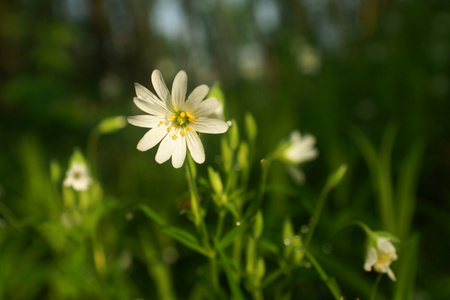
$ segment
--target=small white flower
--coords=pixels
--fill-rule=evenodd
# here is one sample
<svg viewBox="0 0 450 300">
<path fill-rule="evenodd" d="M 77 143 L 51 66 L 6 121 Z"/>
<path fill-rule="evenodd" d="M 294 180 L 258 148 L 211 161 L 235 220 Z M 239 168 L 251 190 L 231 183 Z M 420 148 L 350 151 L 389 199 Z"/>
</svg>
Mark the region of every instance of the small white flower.
<svg viewBox="0 0 450 300">
<path fill-rule="evenodd" d="M 291 176 L 297 184 L 302 184 L 305 179 L 305 175 L 298 165 L 306 161 L 312 160 L 317 157 L 318 153 L 317 149 L 314 148 L 315 140 L 314 136 L 307 134 L 302 137 L 299 131 L 296 130 L 291 133 L 290 139 L 280 144 L 274 155 L 276 159 L 280 160 L 287 164 L 287 171 Z"/>
<path fill-rule="evenodd" d="M 376 272 L 381 273 L 386 273 L 394 281 L 396 281 L 396 278 L 393 272 L 390 268 L 391 263 L 398 259 L 394 245 L 391 242 L 389 238 L 381 236 L 376 236 L 372 243 L 370 241 L 367 246 L 366 260 L 364 266 L 364 271 L 371 271 L 372 267 Z"/>
<path fill-rule="evenodd" d="M 165 162 L 172 157 L 172 166 L 179 169 L 183 164 L 186 154 L 186 144 L 194 161 L 200 164 L 206 160 L 203 146 L 197 132 L 214 134 L 225 133 L 229 128 L 225 121 L 210 117 L 220 106 L 219 100 L 212 98 L 203 100 L 210 90 L 206 85 L 201 85 L 194 89 L 186 100 L 187 76 L 184 71 L 180 71 L 175 77 L 171 94 L 167 88 L 159 70 L 155 70 L 152 74 L 151 80 L 158 97 L 141 85 L 136 83 L 135 87 L 137 96 L 133 99 L 137 107 L 149 115 L 128 116 L 128 122 L 135 126 L 147 128 L 151 128 L 138 143 L 137 150 L 146 151 L 160 143 L 155 159 L 160 164 Z"/>
<path fill-rule="evenodd" d="M 81 163 L 74 162 L 66 173 L 66 177 L 63 183 L 64 187 L 71 187 L 77 191 L 86 191 L 89 187 L 92 182 L 92 180 L 90 176 L 87 168 L 85 164 Z"/>
<path fill-rule="evenodd" d="M 283 158 L 289 162 L 293 164 L 299 164 L 306 161 L 312 160 L 317 157 L 318 153 L 317 149 L 314 148 L 315 141 L 315 137 L 309 134 L 302 137 L 299 131 L 295 130 L 297 131 L 292 132 L 288 145 L 284 150 L 282 154 Z"/>
</svg>

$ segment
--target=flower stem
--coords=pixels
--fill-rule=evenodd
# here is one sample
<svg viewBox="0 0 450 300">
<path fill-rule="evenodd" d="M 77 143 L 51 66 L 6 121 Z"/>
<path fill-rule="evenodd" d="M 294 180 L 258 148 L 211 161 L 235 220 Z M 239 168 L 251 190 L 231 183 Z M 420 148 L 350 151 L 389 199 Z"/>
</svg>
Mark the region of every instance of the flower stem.
<svg viewBox="0 0 450 300">
<path fill-rule="evenodd" d="M 319 220 L 328 194 L 331 189 L 326 185 L 323 189 L 320 195 L 316 206 L 313 213 L 310 224 L 310 228 L 309 233 L 306 237 L 304 246 L 306 251 L 308 250 L 309 246 L 310 243 Z"/>
<path fill-rule="evenodd" d="M 377 289 L 379 285 L 381 278 L 383 274 L 381 272 L 377 277 L 372 288 L 371 294 L 370 296 L 370 300 L 374 300 L 376 299 Z"/>
<path fill-rule="evenodd" d="M 261 161 L 261 165 L 262 173 L 260 182 L 259 187 L 256 198 L 256 201 L 253 202 L 252 206 L 247 212 L 245 215 L 245 219 L 249 219 L 255 216 L 255 215 L 262 204 L 263 197 L 266 191 L 267 179 L 270 167 L 271 161 L 271 159 L 262 159 Z"/>
<path fill-rule="evenodd" d="M 215 235 L 216 240 L 220 240 L 220 236 L 222 235 L 223 228 L 225 216 L 225 211 L 221 210 L 219 214 L 218 227 L 217 225 L 216 233 L 216 237 Z"/>
<path fill-rule="evenodd" d="M 308 251 L 306 251 L 305 254 L 308 259 L 312 264 L 315 268 L 316 270 L 319 274 L 322 280 L 327 286 L 330 291 L 334 297 L 334 298 L 338 300 L 341 299 L 341 292 L 337 284 L 333 279 L 329 277 L 312 254 Z"/>
<path fill-rule="evenodd" d="M 357 220 L 353 220 L 355 221 L 350 222 L 350 225 L 356 225 L 358 226 L 368 235 L 372 234 L 372 232 L 366 224 L 361 221 Z"/>
<path fill-rule="evenodd" d="M 209 257 L 211 270 L 211 277 L 213 286 L 216 293 L 219 289 L 219 280 L 216 257 L 216 254 L 212 247 L 210 243 L 208 230 L 207 230 L 201 210 L 199 198 L 194 172 L 192 168 L 193 163 L 192 158 L 188 157 L 188 161 L 186 163 L 186 173 L 189 187 L 190 191 L 191 201 L 191 208 L 194 218 L 194 222 L 197 228 L 198 233 L 201 237 L 203 245 L 208 251 L 210 253 Z"/>
</svg>

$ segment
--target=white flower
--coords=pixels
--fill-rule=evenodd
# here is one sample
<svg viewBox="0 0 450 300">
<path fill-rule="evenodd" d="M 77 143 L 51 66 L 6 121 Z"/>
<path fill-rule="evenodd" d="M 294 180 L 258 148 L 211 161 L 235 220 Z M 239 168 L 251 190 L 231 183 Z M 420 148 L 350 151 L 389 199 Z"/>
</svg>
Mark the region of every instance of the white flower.
<svg viewBox="0 0 450 300">
<path fill-rule="evenodd" d="M 305 179 L 305 173 L 297 166 L 303 162 L 311 160 L 317 157 L 318 153 L 317 149 L 314 148 L 315 140 L 314 136 L 307 134 L 303 137 L 301 136 L 300 131 L 296 130 L 292 132 L 289 140 L 284 142 L 279 146 L 274 155 L 276 159 L 278 159 L 286 163 L 288 172 L 294 180 L 296 182 L 299 184 L 303 183 Z"/>
<path fill-rule="evenodd" d="M 390 268 L 391 263 L 398 259 L 394 245 L 391 242 L 389 238 L 380 236 L 376 236 L 374 242 L 370 243 L 370 241 L 367 246 L 366 260 L 364 266 L 364 270 L 369 271 L 373 268 L 376 272 L 383 273 L 387 273 L 390 278 L 394 281 L 396 281 L 396 278 L 393 272 Z"/>
<path fill-rule="evenodd" d="M 318 153 L 317 149 L 314 148 L 315 141 L 315 137 L 307 133 L 303 138 L 300 133 L 301 132 L 297 131 L 292 132 L 288 145 L 284 150 L 282 154 L 282 157 L 289 162 L 293 164 L 299 164 L 303 162 L 311 160 L 317 157 Z"/>
<path fill-rule="evenodd" d="M 212 98 L 203 100 L 210 90 L 206 85 L 201 85 L 194 89 L 186 100 L 187 76 L 184 71 L 180 71 L 175 77 L 171 94 L 167 88 L 159 70 L 155 70 L 152 74 L 151 80 L 158 97 L 141 85 L 136 83 L 135 87 L 137 96 L 133 99 L 137 107 L 148 114 L 128 117 L 128 122 L 133 125 L 146 128 L 151 128 L 138 143 L 137 149 L 141 151 L 149 150 L 161 141 L 155 159 L 160 164 L 165 162 L 172 157 L 172 164 L 175 168 L 179 168 L 183 165 L 186 154 L 186 143 L 193 160 L 200 164 L 206 160 L 203 146 L 197 132 L 217 134 L 227 132 L 228 124 L 222 120 L 210 117 L 220 106 L 219 100 Z"/>
<path fill-rule="evenodd" d="M 81 163 L 74 162 L 66 173 L 66 177 L 63 183 L 64 187 L 71 187 L 77 191 L 86 191 L 89 187 L 92 182 L 92 180 L 90 176 L 87 168 L 85 164 Z"/>
</svg>

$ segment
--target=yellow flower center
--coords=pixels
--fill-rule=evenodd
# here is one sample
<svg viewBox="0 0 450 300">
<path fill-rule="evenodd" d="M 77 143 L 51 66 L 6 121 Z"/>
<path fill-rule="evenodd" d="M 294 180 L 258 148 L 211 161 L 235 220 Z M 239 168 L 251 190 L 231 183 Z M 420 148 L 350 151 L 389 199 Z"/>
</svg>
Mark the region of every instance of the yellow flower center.
<svg viewBox="0 0 450 300">
<path fill-rule="evenodd" d="M 385 253 L 379 252 L 378 254 L 377 263 L 381 264 L 385 264 L 388 260 L 390 256 L 389 253 Z"/>
<path fill-rule="evenodd" d="M 186 129 L 188 131 L 191 129 L 188 127 L 190 122 L 194 121 L 195 118 L 191 113 L 183 111 L 179 111 L 176 105 L 173 105 L 174 113 L 170 117 L 171 122 L 172 120 L 172 124 L 170 127 L 169 125 L 169 130 L 172 130 L 172 125 L 174 126 L 178 128 Z M 182 129 L 182 135 L 184 135 L 184 131 Z"/>
</svg>

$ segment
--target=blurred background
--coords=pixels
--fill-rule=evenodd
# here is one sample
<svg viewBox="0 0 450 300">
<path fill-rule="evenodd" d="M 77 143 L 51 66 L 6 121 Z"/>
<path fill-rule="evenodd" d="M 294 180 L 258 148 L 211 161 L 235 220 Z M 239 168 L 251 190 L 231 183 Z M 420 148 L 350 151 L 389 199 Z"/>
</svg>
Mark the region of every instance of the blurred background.
<svg viewBox="0 0 450 300">
<path fill-rule="evenodd" d="M 320 155 L 317 160 L 305 165 L 306 184 L 299 188 L 283 171 L 283 166 L 275 165 L 268 182 L 273 184 L 265 205 L 273 212 L 266 222 L 267 236 L 278 235 L 285 216 L 289 214 L 297 228 L 307 222 L 307 214 L 294 195 L 280 192 L 279 185 L 301 190 L 302 197 L 314 199 L 329 172 L 344 162 L 350 169 L 344 183 L 332 196 L 325 213 L 326 220 L 358 216 L 376 229 L 380 229 L 369 169 L 351 133 L 356 128 L 362 131 L 377 150 L 388 128 L 397 129 L 391 159 L 393 183 L 400 181 L 399 171 L 405 154 L 416 143 L 423 145 L 413 196 L 417 199 L 411 231 L 418 234 L 420 242 L 415 279 L 414 299 L 447 299 L 450 294 L 449 250 L 450 213 L 450 2 L 443 0 L 297 0 L 293 1 L 259 0 L 136 0 L 130 1 L 108 0 L 1 0 L 0 6 L 0 258 L 0 289 L 7 299 L 50 299 L 48 295 L 67 295 L 58 299 L 98 299 L 88 283 L 77 291 L 65 291 L 56 275 L 55 255 L 42 232 L 26 225 L 14 227 L 11 220 L 40 220 L 45 217 L 48 193 L 34 201 L 51 162 L 58 162 L 64 173 L 74 148 L 79 147 L 85 153 L 93 129 L 101 120 L 112 116 L 141 114 L 133 103 L 135 81 L 151 89 L 150 76 L 154 69 L 160 69 L 170 89 L 175 73 L 184 69 L 188 75 L 188 92 L 198 85 L 219 82 L 225 95 L 227 117 L 243 125 L 244 112 L 251 112 L 259 124 L 256 160 L 264 157 L 295 129 L 315 135 Z M 141 154 L 135 146 L 146 130 L 128 126 L 120 131 L 99 138 L 96 176 L 114 207 L 102 222 L 105 235 L 118 242 L 109 244 L 110 256 L 131 261 L 131 265 L 118 281 L 127 288 L 123 298 L 140 297 L 152 299 L 152 281 L 146 271 L 136 240 L 144 227 L 153 225 L 131 210 L 135 202 L 146 201 L 175 223 L 184 223 L 177 210 L 186 196 L 183 170 L 174 170 L 169 163 L 160 166 L 154 161 L 155 149 Z M 151 239 L 159 241 L 158 251 L 165 254 L 164 262 L 170 264 L 179 296 L 189 290 L 192 253 L 176 245 L 155 229 Z M 375 277 L 362 271 L 363 234 L 356 230 L 343 234 L 351 243 L 346 246 L 332 239 L 325 228 L 318 228 L 322 241 L 338 244 L 324 254 L 345 256 L 353 269 L 372 281 Z M 220 142 L 217 136 L 205 136 L 207 164 L 217 164 Z M 358 288 L 345 280 L 342 287 L 352 300 L 360 295 Z M 327 294 L 316 296 L 298 292 L 309 299 L 327 299 Z M 5 260 L 10 262 L 10 269 L 1 266 Z M 340 281 L 338 269 L 331 273 Z M 111 277 L 105 286 L 115 282 Z M 253 171 L 257 183 L 258 170 Z"/>
</svg>

